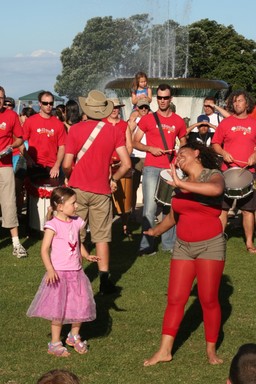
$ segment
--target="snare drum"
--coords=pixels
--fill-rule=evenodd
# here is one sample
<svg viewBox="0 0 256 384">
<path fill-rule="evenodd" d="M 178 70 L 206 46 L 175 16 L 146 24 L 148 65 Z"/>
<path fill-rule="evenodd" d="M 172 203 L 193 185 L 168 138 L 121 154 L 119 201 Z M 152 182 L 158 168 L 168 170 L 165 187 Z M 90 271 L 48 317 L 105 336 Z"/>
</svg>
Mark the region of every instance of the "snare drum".
<svg viewBox="0 0 256 384">
<path fill-rule="evenodd" d="M 42 179 L 35 182 L 27 181 L 26 185 L 28 200 L 28 216 L 29 228 L 39 231 L 43 231 L 47 213 L 48 208 L 50 205 L 50 198 L 52 191 L 57 185 L 55 187 L 56 180 L 53 179 L 53 185 L 47 184 L 47 180 Z"/>
<path fill-rule="evenodd" d="M 169 181 L 173 181 L 172 177 L 171 176 L 168 171 L 170 171 L 169 169 L 165 169 L 160 172 L 160 173 L 157 184 L 154 199 L 159 203 L 170 206 L 171 204 L 171 199 L 174 189 L 171 185 L 166 182 Z"/>
<path fill-rule="evenodd" d="M 116 192 L 112 194 L 114 204 L 117 214 L 122 214 L 131 212 L 132 208 L 132 198 L 133 180 L 132 175 L 133 175 L 132 171 L 129 171 L 126 175 L 117 182 L 117 190 Z"/>
<path fill-rule="evenodd" d="M 253 176 L 251 172 L 242 168 L 237 167 L 233 167 L 223 172 L 223 174 L 225 182 L 225 196 L 231 199 L 241 199 L 246 197 L 253 192 Z"/>
</svg>

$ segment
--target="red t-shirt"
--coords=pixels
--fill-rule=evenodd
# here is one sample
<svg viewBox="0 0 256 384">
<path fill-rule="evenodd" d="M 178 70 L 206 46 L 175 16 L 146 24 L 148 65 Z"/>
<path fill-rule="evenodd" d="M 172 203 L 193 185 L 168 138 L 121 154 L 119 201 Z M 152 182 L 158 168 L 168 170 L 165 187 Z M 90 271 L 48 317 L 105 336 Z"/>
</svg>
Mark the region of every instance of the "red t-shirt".
<svg viewBox="0 0 256 384">
<path fill-rule="evenodd" d="M 218 235 L 223 232 L 222 225 L 219 217 L 221 213 L 221 206 L 211 206 L 203 204 L 195 200 L 193 193 L 184 193 L 180 192 L 172 198 L 172 207 L 174 212 L 178 214 L 178 219 L 176 229 L 177 233 L 177 237 L 186 242 L 194 242 L 208 240 Z"/>
<path fill-rule="evenodd" d="M 256 119 L 251 117 L 247 117 L 243 119 L 238 118 L 234 116 L 229 116 L 221 121 L 221 122 L 217 128 L 211 142 L 212 144 L 216 144 L 223 145 L 223 149 L 232 155 L 237 162 L 228 164 L 223 163 L 222 170 L 225 170 L 229 167 L 236 167 L 238 166 L 243 167 L 252 153 L 255 151 L 256 143 Z M 249 170 L 254 173 L 254 166 Z M 240 164 L 239 159 L 241 162 Z"/>
<path fill-rule="evenodd" d="M 123 133 L 126 142 L 126 131 L 128 124 L 128 123 L 121 119 L 118 123 L 114 124 L 110 123 L 107 118 L 106 118 L 101 120 L 104 122 L 113 125 L 117 126 L 119 130 Z M 112 158 L 111 163 L 119 162 L 120 160 L 118 155 L 116 151 L 114 151 L 112 155 Z"/>
<path fill-rule="evenodd" d="M 84 191 L 101 194 L 111 194 L 109 179 L 109 168 L 112 155 L 115 149 L 126 145 L 123 133 L 119 128 L 108 123 L 105 123 L 100 132 L 82 158 L 75 164 L 69 180 L 69 185 L 72 187 L 78 188 Z M 98 121 L 89 120 L 77 123 L 71 127 L 68 134 L 65 152 L 67 154 L 72 154 L 76 157 L 79 152 L 93 130 L 98 123 Z"/>
<path fill-rule="evenodd" d="M 252 117 L 252 118 L 256 119 L 256 105 L 253 110 L 248 116 Z"/>
<path fill-rule="evenodd" d="M 63 123 L 58 119 L 54 115 L 49 118 L 43 118 L 39 113 L 27 118 L 23 126 L 24 136 L 24 140 L 28 140 L 29 147 L 28 152 L 31 157 L 35 162 L 37 164 L 44 166 L 53 167 L 56 162 L 58 150 L 59 147 L 65 145 L 66 137 L 66 132 Z"/>
<path fill-rule="evenodd" d="M 180 139 L 186 135 L 186 126 L 184 120 L 180 116 L 173 112 L 170 117 L 163 117 L 162 115 L 158 114 L 161 123 L 168 147 L 168 149 L 174 149 L 175 145 L 176 137 Z M 139 128 L 145 133 L 147 145 L 160 148 L 165 149 L 163 143 L 160 132 L 153 114 L 149 114 L 142 117 L 138 123 Z M 169 168 L 169 162 L 167 154 L 160 156 L 153 156 L 150 152 L 146 152 L 145 166 L 151 166 L 161 168 Z"/>
<path fill-rule="evenodd" d="M 3 108 L 3 109 L 0 113 L 0 151 L 3 151 L 5 148 L 13 143 L 13 135 L 19 138 L 23 136 L 22 127 L 21 127 L 17 113 L 11 110 Z M 0 158 L 0 167 L 12 167 L 12 153 Z"/>
</svg>

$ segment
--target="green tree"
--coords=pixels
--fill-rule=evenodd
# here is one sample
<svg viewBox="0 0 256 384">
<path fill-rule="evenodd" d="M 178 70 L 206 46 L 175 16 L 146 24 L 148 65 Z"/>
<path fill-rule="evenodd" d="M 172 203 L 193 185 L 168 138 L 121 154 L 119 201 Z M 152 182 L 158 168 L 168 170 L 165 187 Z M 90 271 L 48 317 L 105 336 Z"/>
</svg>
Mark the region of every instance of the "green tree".
<svg viewBox="0 0 256 384">
<path fill-rule="evenodd" d="M 127 19 L 123 18 L 113 19 L 112 17 L 94 18 L 88 21 L 83 31 L 74 38 L 72 46 L 63 50 L 61 55 L 62 67 L 62 73 L 58 75 L 54 90 L 61 95 L 65 95 L 69 98 L 73 98 L 79 95 L 85 95 L 93 88 L 103 89 L 107 81 L 121 77 L 133 77 L 137 71 L 145 71 L 149 77 L 192 77 L 197 78 L 220 79 L 225 81 L 231 85 L 233 89 L 244 88 L 256 96 L 256 42 L 246 39 L 235 31 L 232 25 L 226 27 L 208 19 L 204 19 L 184 27 L 172 20 L 167 21 L 161 25 L 154 25 L 148 14 L 133 16 Z"/>
<path fill-rule="evenodd" d="M 144 15 L 135 15 L 128 19 L 121 18 L 113 20 L 113 17 L 96 18 L 90 19 L 87 23 L 83 32 L 78 34 L 74 39 L 71 48 L 67 48 L 62 51 L 61 58 L 63 68 L 62 74 L 58 75 L 55 90 L 61 95 L 65 95 L 70 98 L 87 94 L 89 90 L 98 86 L 105 80 L 122 76 L 129 76 L 133 71 L 139 61 L 139 56 L 136 62 L 136 53 L 140 45 L 145 39 L 149 22 L 148 15 Z"/>
<path fill-rule="evenodd" d="M 249 40 L 238 34 L 231 25 L 227 27 L 219 24 L 215 21 L 211 21 L 207 19 L 204 19 L 189 25 L 189 73 L 191 77 L 197 77 L 213 79 L 219 79 L 223 80 L 231 85 L 233 89 L 244 89 L 256 96 L 256 74 L 255 70 L 256 64 L 256 44 L 253 40 Z"/>
</svg>

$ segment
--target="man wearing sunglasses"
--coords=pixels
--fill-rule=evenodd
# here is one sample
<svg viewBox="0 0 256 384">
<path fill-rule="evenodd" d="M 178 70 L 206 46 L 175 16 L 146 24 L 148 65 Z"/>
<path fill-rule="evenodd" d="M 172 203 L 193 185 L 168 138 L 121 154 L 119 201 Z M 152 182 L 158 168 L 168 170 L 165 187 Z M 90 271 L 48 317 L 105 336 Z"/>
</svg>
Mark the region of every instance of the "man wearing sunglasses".
<svg viewBox="0 0 256 384">
<path fill-rule="evenodd" d="M 48 91 L 42 91 L 38 96 L 38 100 L 40 109 L 39 113 L 28 118 L 23 125 L 24 135 L 24 140 L 28 140 L 29 147 L 27 152 L 25 155 L 27 162 L 29 177 L 33 180 L 48 179 L 48 183 L 54 186 L 61 185 L 64 179 L 61 172 L 61 164 L 64 157 L 65 148 L 66 132 L 63 123 L 52 114 L 54 103 L 54 97 L 52 93 Z"/>
<path fill-rule="evenodd" d="M 150 113 L 141 118 L 138 124 L 138 128 L 133 139 L 133 147 L 139 150 L 146 152 L 145 164 L 144 165 L 142 185 L 144 206 L 143 208 L 142 231 L 147 231 L 149 228 L 154 226 L 154 222 L 157 209 L 157 203 L 154 197 L 160 172 L 164 169 L 170 169 L 170 162 L 165 148 L 163 142 L 158 125 L 153 114 Z M 171 87 L 167 84 L 160 84 L 157 89 L 157 99 L 158 109 L 156 112 L 161 124 L 163 132 L 168 148 L 170 155 L 175 148 L 176 138 L 178 138 L 181 146 L 186 144 L 186 126 L 184 120 L 178 115 L 171 110 Z M 143 234 L 140 245 L 139 255 L 149 255 L 154 254 L 156 249 L 154 242 L 154 238 Z M 161 238 L 162 242 L 162 250 L 167 251 L 172 251 L 176 236 L 175 227 L 163 234 Z M 164 204 L 162 207 L 163 216 L 169 213 L 170 207 Z M 147 144 L 142 144 L 142 139 L 145 134 Z M 170 161 L 174 162 L 174 155 Z"/>
</svg>

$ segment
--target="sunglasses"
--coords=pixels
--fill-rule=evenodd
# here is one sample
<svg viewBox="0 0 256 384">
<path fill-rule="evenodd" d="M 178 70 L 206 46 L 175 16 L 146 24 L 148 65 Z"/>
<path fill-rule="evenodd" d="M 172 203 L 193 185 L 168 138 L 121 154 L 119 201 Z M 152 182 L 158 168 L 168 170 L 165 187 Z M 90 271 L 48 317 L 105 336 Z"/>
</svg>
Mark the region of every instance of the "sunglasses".
<svg viewBox="0 0 256 384">
<path fill-rule="evenodd" d="M 149 110 L 150 109 L 149 106 L 145 105 L 140 106 L 137 108 L 141 109 L 148 109 Z"/>
<path fill-rule="evenodd" d="M 4 103 L 4 105 L 9 107 L 13 107 L 13 104 L 9 103 Z"/>
<path fill-rule="evenodd" d="M 157 100 L 163 100 L 161 99 L 165 100 L 169 100 L 171 96 L 158 96 L 157 94 Z"/>
<path fill-rule="evenodd" d="M 49 105 L 52 106 L 54 105 L 54 102 L 52 101 L 53 102 L 41 101 L 41 104 L 45 106 Z"/>
</svg>

